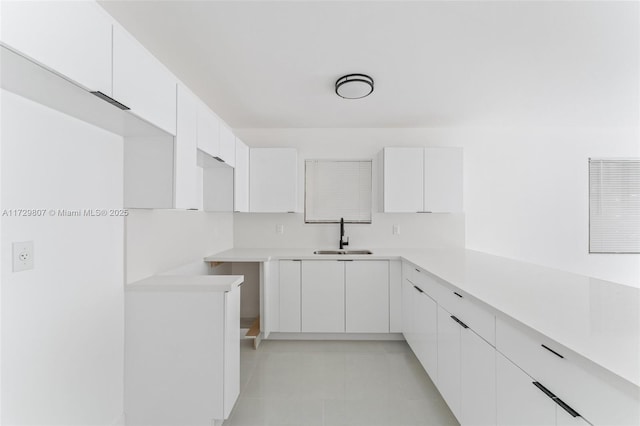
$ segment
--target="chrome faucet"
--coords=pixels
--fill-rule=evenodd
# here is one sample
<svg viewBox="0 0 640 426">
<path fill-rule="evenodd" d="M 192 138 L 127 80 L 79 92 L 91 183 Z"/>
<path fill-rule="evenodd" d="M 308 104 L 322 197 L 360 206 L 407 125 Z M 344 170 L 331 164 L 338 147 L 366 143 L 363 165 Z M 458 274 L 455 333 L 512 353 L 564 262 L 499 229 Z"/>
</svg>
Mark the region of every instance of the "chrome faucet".
<svg viewBox="0 0 640 426">
<path fill-rule="evenodd" d="M 348 245 L 349 243 L 349 239 L 350 238 L 346 237 L 346 241 L 345 243 L 344 228 L 344 220 L 342 217 L 340 220 L 340 233 L 339 248 L 344 250 L 344 246 Z"/>
</svg>

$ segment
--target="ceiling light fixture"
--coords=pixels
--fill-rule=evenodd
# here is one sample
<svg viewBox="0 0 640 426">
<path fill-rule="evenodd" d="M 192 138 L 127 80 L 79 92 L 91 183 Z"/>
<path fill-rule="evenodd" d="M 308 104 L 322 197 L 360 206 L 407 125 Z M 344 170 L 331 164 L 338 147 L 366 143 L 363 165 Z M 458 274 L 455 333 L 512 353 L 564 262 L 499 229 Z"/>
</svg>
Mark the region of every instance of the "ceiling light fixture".
<svg viewBox="0 0 640 426">
<path fill-rule="evenodd" d="M 347 99 L 358 99 L 363 98 L 371 94 L 374 89 L 374 80 L 366 74 L 349 74 L 339 78 L 335 84 L 335 91 L 338 96 Z"/>
</svg>

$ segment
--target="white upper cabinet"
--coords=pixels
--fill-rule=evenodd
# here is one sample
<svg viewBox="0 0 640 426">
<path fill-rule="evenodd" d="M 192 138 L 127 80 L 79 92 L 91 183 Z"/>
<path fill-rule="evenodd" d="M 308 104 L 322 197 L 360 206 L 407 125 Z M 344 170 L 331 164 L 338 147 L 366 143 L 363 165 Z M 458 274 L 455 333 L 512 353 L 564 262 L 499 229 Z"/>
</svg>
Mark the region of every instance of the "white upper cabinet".
<svg viewBox="0 0 640 426">
<path fill-rule="evenodd" d="M 384 148 L 384 212 L 418 212 L 423 210 L 424 179 L 423 176 L 423 148 Z"/>
<path fill-rule="evenodd" d="M 198 209 L 201 203 L 202 191 L 198 192 L 201 187 L 198 181 L 199 177 L 197 161 L 197 97 L 182 85 L 178 85 L 177 98 L 177 132 L 175 140 L 175 209 Z"/>
<path fill-rule="evenodd" d="M 249 212 L 249 147 L 242 141 L 240 139 L 236 139 L 235 149 L 236 151 L 236 162 L 234 170 L 235 175 L 234 176 L 234 210 L 237 212 Z"/>
<path fill-rule="evenodd" d="M 203 152 L 213 157 L 220 157 L 220 121 L 216 114 L 211 111 L 204 103 L 200 102 L 198 103 L 197 124 L 197 148 Z"/>
<path fill-rule="evenodd" d="M 430 212 L 437 213 L 462 212 L 463 186 L 463 151 L 459 148 L 409 148 L 387 147 L 384 151 L 384 203 L 383 208 L 384 212 Z"/>
<path fill-rule="evenodd" d="M 220 145 L 219 156 L 225 163 L 231 167 L 235 167 L 236 159 L 236 153 L 235 149 L 236 139 L 230 127 L 225 123 L 221 121 L 220 124 Z"/>
<path fill-rule="evenodd" d="M 461 212 L 463 209 L 462 201 L 463 197 L 463 152 L 461 148 L 424 148 L 424 211 L 437 213 L 442 212 Z"/>
<path fill-rule="evenodd" d="M 117 25 L 113 26 L 113 98 L 131 109 L 131 112 L 171 134 L 176 135 L 176 80 L 157 59 L 148 52 L 138 41 Z"/>
<path fill-rule="evenodd" d="M 250 153 L 250 182 L 249 187 L 251 212 L 294 212 L 297 206 L 296 199 L 297 185 L 297 151 L 293 148 L 251 148 Z"/>
<path fill-rule="evenodd" d="M 111 47 L 112 25 L 110 19 L 97 3 L 80 1 L 73 2 L 17 1 L 2 1 L 1 40 L 15 50 L 51 69 L 91 91 L 99 91 L 109 96 L 112 96 L 111 75 Z"/>
</svg>

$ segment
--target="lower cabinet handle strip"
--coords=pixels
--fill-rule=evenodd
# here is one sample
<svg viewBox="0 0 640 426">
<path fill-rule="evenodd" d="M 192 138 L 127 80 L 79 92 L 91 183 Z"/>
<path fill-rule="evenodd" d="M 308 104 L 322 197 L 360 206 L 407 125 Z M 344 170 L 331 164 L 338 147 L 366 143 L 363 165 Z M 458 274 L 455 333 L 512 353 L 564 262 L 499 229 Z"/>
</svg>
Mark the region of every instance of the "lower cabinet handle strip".
<svg viewBox="0 0 640 426">
<path fill-rule="evenodd" d="M 418 291 L 421 293 L 424 293 L 424 291 L 417 286 L 414 285 L 413 287 Z"/>
<path fill-rule="evenodd" d="M 467 325 L 456 317 L 452 315 L 451 318 L 461 326 L 466 329 L 469 328 Z"/>
<path fill-rule="evenodd" d="M 552 399 L 562 408 L 573 417 L 580 417 L 580 414 L 574 410 L 560 399 L 556 397 Z"/>
<path fill-rule="evenodd" d="M 564 356 L 563 356 L 557 352 L 543 344 L 541 344 L 542 347 L 547 350 L 559 357 L 563 359 L 564 359 Z"/>
<path fill-rule="evenodd" d="M 533 384 L 550 398 L 555 400 L 556 396 L 545 387 L 541 384 L 538 382 L 532 382 Z"/>
</svg>

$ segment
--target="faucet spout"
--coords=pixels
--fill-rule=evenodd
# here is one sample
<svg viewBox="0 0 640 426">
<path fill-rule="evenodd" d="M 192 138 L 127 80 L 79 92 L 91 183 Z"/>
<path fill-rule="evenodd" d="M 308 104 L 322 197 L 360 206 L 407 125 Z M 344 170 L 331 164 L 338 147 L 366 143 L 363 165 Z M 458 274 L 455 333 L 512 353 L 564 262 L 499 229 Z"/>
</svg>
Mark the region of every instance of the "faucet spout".
<svg viewBox="0 0 640 426">
<path fill-rule="evenodd" d="M 349 240 L 347 236 L 345 242 L 344 229 L 344 218 L 340 218 L 340 231 L 339 248 L 344 250 L 344 246 L 349 245 Z"/>
</svg>

